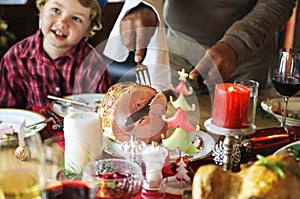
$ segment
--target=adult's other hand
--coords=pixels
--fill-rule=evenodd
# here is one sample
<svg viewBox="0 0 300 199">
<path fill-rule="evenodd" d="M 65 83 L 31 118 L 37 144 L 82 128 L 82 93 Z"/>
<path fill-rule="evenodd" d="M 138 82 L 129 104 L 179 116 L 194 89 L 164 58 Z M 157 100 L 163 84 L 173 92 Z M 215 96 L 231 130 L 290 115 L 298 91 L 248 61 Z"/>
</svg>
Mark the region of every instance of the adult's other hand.
<svg viewBox="0 0 300 199">
<path fill-rule="evenodd" d="M 238 58 L 236 53 L 231 46 L 224 42 L 219 42 L 207 50 L 204 56 L 197 65 L 190 73 L 189 75 L 190 79 L 195 79 L 201 74 L 204 80 L 203 83 L 207 85 L 211 85 L 222 82 L 226 82 L 234 71 L 236 67 Z"/>
</svg>

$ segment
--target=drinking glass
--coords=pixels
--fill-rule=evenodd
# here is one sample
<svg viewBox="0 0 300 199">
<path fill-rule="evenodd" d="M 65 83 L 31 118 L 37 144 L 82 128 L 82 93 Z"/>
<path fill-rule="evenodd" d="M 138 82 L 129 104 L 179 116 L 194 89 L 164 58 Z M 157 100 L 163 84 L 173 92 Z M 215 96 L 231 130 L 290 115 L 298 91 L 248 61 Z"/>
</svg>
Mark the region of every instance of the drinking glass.
<svg viewBox="0 0 300 199">
<path fill-rule="evenodd" d="M 256 109 L 257 105 L 258 99 L 259 83 L 257 81 L 248 79 L 238 79 L 234 81 L 234 84 L 239 84 L 248 87 L 250 90 L 250 98 L 248 112 L 248 119 L 247 119 L 249 123 L 255 124 Z"/>
<path fill-rule="evenodd" d="M 272 73 L 272 82 L 275 89 L 283 96 L 284 102 L 281 126 L 286 129 L 286 125 L 287 105 L 290 97 L 297 93 L 299 91 L 300 87 L 300 49 L 292 48 L 282 48 L 279 52 L 276 63 L 274 66 Z"/>
<path fill-rule="evenodd" d="M 96 190 L 96 199 L 106 199 L 110 198 L 117 199 L 129 199 L 133 198 L 140 193 L 142 187 L 143 181 L 143 175 L 141 167 L 136 163 L 129 160 L 114 158 L 108 158 L 95 161 L 89 163 L 84 167 L 82 177 L 82 181 L 84 181 L 94 185 Z"/>
<path fill-rule="evenodd" d="M 44 168 L 45 158 L 41 139 L 39 133 L 35 133 L 30 135 L 26 135 L 22 143 L 22 147 L 19 147 L 19 142 L 17 136 L 10 136 L 6 139 L 0 140 L 0 157 L 1 161 L 0 166 L 0 198 L 21 199 L 40 199 L 42 195 L 42 191 L 44 188 Z M 16 152 L 22 155 L 20 156 L 16 155 Z"/>
<path fill-rule="evenodd" d="M 81 175 L 76 173 L 76 174 L 69 173 L 65 168 L 64 164 L 65 160 L 64 155 L 64 136 L 58 136 L 54 137 L 44 140 L 44 147 L 46 156 L 45 169 L 45 174 L 46 182 L 45 189 L 43 193 L 43 199 L 71 199 L 78 198 L 91 199 L 95 199 L 95 192 L 94 185 L 90 183 L 85 182 L 81 180 Z"/>
</svg>

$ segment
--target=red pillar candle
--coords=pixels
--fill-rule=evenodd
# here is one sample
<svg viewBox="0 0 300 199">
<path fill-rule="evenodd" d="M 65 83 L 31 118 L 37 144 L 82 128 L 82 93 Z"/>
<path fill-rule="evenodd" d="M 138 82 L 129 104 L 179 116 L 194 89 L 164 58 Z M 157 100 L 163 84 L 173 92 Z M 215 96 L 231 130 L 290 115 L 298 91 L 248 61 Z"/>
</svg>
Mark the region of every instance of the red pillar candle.
<svg viewBox="0 0 300 199">
<path fill-rule="evenodd" d="M 217 84 L 215 88 L 214 100 L 213 113 L 212 123 L 218 126 L 226 128 L 236 129 L 244 127 L 248 125 L 247 120 L 248 112 L 248 108 L 250 97 L 250 89 L 244 86 L 230 83 L 226 83 L 222 84 Z"/>
</svg>

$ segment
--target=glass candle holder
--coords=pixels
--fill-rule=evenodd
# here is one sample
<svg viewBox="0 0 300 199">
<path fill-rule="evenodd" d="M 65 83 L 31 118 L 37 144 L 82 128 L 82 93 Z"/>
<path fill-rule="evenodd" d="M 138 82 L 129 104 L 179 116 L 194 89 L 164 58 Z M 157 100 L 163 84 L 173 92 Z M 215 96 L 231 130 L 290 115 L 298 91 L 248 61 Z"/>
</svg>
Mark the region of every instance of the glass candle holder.
<svg viewBox="0 0 300 199">
<path fill-rule="evenodd" d="M 141 155 L 142 157 L 143 163 L 144 161 L 146 171 L 145 178 L 143 185 L 142 196 L 144 198 L 164 198 L 165 196 L 165 181 L 162 176 L 162 169 L 164 165 L 166 157 L 167 157 L 168 151 L 165 147 L 161 146 L 156 146 L 153 144 L 151 145 L 147 145 L 144 149 Z"/>
</svg>

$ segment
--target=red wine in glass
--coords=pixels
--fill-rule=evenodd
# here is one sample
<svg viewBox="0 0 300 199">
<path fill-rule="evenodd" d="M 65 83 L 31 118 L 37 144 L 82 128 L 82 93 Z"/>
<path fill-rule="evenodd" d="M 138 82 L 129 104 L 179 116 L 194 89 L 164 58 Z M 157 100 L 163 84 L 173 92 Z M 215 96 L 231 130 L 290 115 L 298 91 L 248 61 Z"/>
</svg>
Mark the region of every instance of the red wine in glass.
<svg viewBox="0 0 300 199">
<path fill-rule="evenodd" d="M 279 75 L 278 76 L 274 76 L 272 79 L 273 85 L 278 92 L 282 95 L 284 96 L 288 96 L 290 97 L 296 94 L 300 89 L 300 78 L 294 77 L 285 77 L 285 78 Z"/>
<path fill-rule="evenodd" d="M 48 199 L 69 199 L 80 198 L 87 199 L 94 198 L 94 195 L 92 187 L 87 183 L 79 181 L 67 181 L 61 180 L 63 181 L 53 181 L 53 182 L 46 185 L 46 189 L 43 194 L 43 198 Z"/>
</svg>

